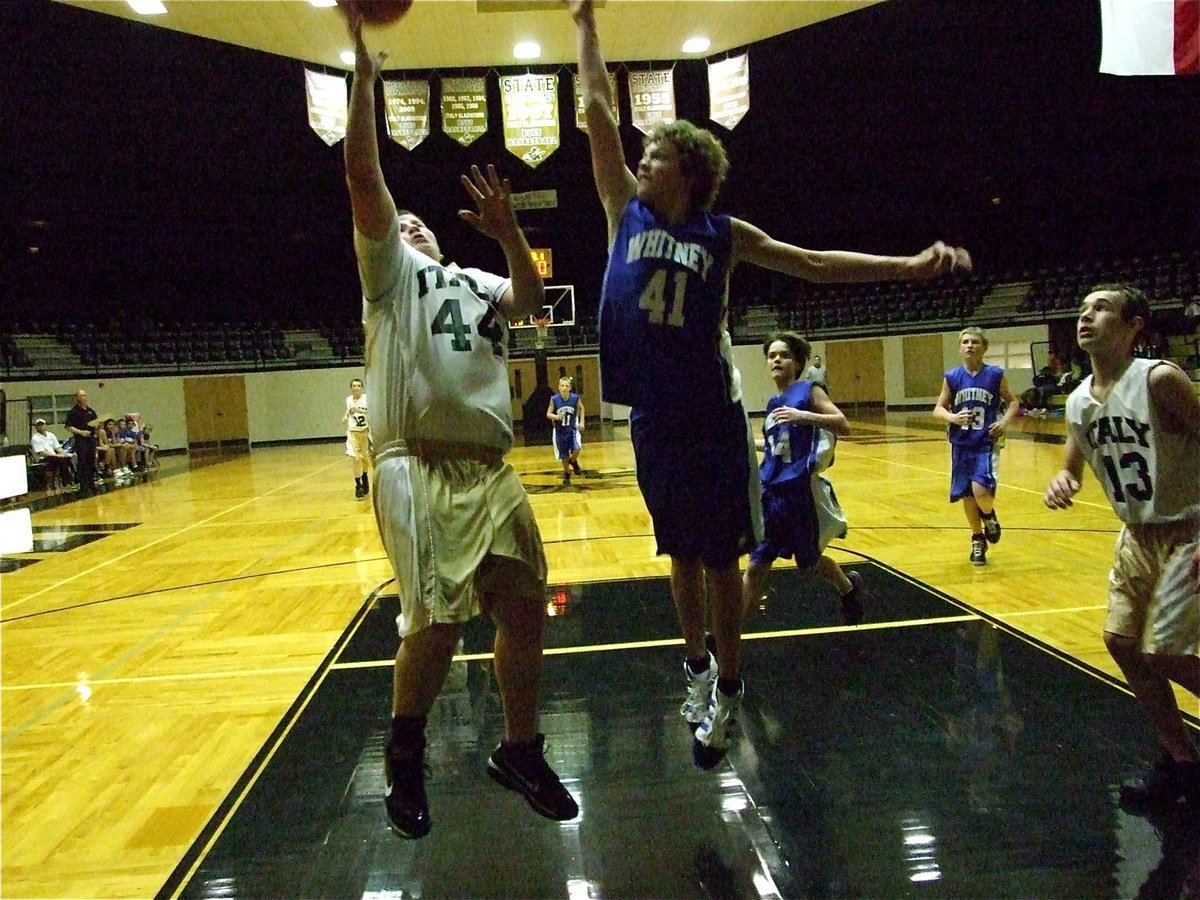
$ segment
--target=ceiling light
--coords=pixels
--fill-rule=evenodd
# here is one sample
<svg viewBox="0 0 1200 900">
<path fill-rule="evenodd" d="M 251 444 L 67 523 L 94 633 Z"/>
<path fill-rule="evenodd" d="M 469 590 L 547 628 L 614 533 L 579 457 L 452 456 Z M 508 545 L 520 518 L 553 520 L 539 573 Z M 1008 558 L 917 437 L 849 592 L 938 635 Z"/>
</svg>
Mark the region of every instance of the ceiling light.
<svg viewBox="0 0 1200 900">
<path fill-rule="evenodd" d="M 682 46 L 682 52 L 691 54 L 702 53 L 708 50 L 711 42 L 708 38 L 698 36 L 687 39 Z"/>
<path fill-rule="evenodd" d="M 540 57 L 541 53 L 540 45 L 532 41 L 524 41 L 515 45 L 513 49 L 513 54 L 516 59 L 534 59 Z"/>
<path fill-rule="evenodd" d="M 350 50 L 345 50 L 340 53 L 340 58 L 343 63 L 348 66 L 354 66 L 356 59 L 355 52 Z"/>
<path fill-rule="evenodd" d="M 149 15 L 164 14 L 168 11 L 160 0 L 127 0 L 129 6 L 137 13 L 143 15 Z"/>
<path fill-rule="evenodd" d="M 320 8 L 325 8 L 334 7 L 336 4 L 336 0 L 307 0 L 313 7 Z"/>
</svg>

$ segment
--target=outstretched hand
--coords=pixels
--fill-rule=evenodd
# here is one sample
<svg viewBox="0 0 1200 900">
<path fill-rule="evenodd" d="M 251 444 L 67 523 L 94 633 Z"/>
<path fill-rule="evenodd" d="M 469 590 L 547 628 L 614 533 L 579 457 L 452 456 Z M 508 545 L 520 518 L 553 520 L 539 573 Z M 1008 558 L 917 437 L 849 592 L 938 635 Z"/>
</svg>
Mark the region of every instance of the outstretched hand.
<svg viewBox="0 0 1200 900">
<path fill-rule="evenodd" d="M 385 50 L 373 55 L 367 50 L 362 35 L 363 19 L 361 13 L 354 9 L 350 9 L 347 14 L 348 30 L 354 43 L 355 61 L 355 77 L 373 80 L 379 76 L 382 70 L 382 66 L 388 55 Z"/>
<path fill-rule="evenodd" d="M 487 236 L 500 241 L 520 231 L 511 202 L 511 189 L 509 180 L 499 178 L 494 165 L 488 163 L 486 179 L 478 167 L 472 164 L 470 175 L 461 176 L 462 184 L 474 201 L 478 211 L 463 209 L 458 212 L 459 217 Z"/>
<path fill-rule="evenodd" d="M 568 9 L 573 19 L 578 22 L 582 19 L 590 18 L 593 14 L 593 4 L 592 0 L 560 0 Z"/>
<path fill-rule="evenodd" d="M 932 279 L 948 274 L 967 274 L 972 271 L 973 265 L 969 254 L 964 248 L 947 245 L 943 241 L 938 241 L 911 259 L 914 278 L 918 280 Z"/>
</svg>

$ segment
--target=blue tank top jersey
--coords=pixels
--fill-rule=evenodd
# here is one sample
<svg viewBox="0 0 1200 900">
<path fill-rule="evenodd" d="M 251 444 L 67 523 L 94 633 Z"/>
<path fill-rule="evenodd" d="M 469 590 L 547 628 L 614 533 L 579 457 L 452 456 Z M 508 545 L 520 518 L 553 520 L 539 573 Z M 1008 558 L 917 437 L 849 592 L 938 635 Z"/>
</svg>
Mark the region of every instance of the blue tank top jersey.
<svg viewBox="0 0 1200 900">
<path fill-rule="evenodd" d="M 733 230 L 728 216 L 700 214 L 679 225 L 665 226 L 635 196 L 624 211 L 611 251 L 604 282 L 599 316 L 602 393 L 604 400 L 644 409 L 679 404 L 680 390 L 687 396 L 689 406 L 707 409 L 731 403 L 732 366 L 720 350 L 721 323 L 726 303 Z"/>
<path fill-rule="evenodd" d="M 576 427 L 579 398 L 577 394 L 571 392 L 565 401 L 559 393 L 555 393 L 552 398 L 554 411 L 557 413 L 566 408 L 567 414 L 553 424 L 558 432 L 572 432 Z"/>
<path fill-rule="evenodd" d="M 776 422 L 773 411 L 781 407 L 789 407 L 802 410 L 810 410 L 813 384 L 805 379 L 789 385 L 781 394 L 774 396 L 768 401 L 763 429 L 766 444 L 763 461 L 760 466 L 760 480 L 763 485 L 775 485 L 811 474 L 817 449 L 816 430 L 812 425 Z"/>
<path fill-rule="evenodd" d="M 962 447 L 983 448 L 991 446 L 992 440 L 987 430 L 998 420 L 1002 402 L 999 390 L 1005 371 L 999 366 L 985 364 L 976 375 L 972 375 L 962 366 L 946 372 L 945 378 L 951 394 L 950 411 L 956 413 L 963 409 L 971 410 L 972 421 L 966 428 L 955 425 L 949 425 L 949 439 L 952 444 Z"/>
</svg>

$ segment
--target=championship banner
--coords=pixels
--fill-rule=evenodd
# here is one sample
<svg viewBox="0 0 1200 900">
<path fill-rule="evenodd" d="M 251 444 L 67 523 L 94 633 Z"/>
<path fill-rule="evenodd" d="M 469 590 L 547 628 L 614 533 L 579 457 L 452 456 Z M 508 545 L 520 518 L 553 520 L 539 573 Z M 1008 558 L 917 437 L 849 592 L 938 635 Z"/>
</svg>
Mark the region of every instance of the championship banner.
<svg viewBox="0 0 1200 900">
<path fill-rule="evenodd" d="M 649 133 L 657 124 L 673 122 L 676 118 L 673 79 L 673 71 L 669 70 L 632 71 L 628 72 L 628 86 L 631 108 L 631 121 L 634 126 L 644 133 Z"/>
<path fill-rule="evenodd" d="M 309 124 L 317 134 L 327 145 L 332 146 L 345 137 L 348 117 L 348 92 L 345 77 L 321 73 L 305 69 L 306 92 Z"/>
<path fill-rule="evenodd" d="M 586 133 L 587 126 L 583 102 L 583 95 L 579 73 L 573 73 L 576 127 Z M 617 84 L 615 72 L 609 71 L 608 76 L 612 101 L 611 109 L 618 124 L 620 123 L 619 104 L 617 100 Z"/>
<path fill-rule="evenodd" d="M 485 78 L 479 77 L 461 78 L 444 78 L 441 82 L 441 107 L 442 129 L 446 134 L 464 146 L 468 146 L 487 132 L 488 119 Z"/>
<path fill-rule="evenodd" d="M 385 120 L 389 138 L 411 151 L 429 135 L 429 81 L 413 80 L 392 81 L 384 79 Z"/>
<path fill-rule="evenodd" d="M 1200 73 L 1200 0 L 1101 0 L 1102 49 L 1099 72 L 1118 75 L 1168 75 Z"/>
<path fill-rule="evenodd" d="M 748 53 L 708 65 L 708 72 L 710 103 L 710 119 L 725 128 L 731 130 L 739 123 L 749 109 L 750 102 L 749 89 L 749 72 Z"/>
<path fill-rule="evenodd" d="M 526 75 L 500 76 L 499 80 L 501 95 L 505 142 L 507 149 L 534 169 L 557 149 L 560 141 L 557 102 L 557 75 Z"/>
</svg>

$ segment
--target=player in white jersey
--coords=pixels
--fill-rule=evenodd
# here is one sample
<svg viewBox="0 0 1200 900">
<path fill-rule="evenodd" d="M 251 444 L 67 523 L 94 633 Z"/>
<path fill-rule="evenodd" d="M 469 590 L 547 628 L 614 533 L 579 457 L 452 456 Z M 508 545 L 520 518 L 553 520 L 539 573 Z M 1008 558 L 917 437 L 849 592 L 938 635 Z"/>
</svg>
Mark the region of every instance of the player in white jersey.
<svg viewBox="0 0 1200 900">
<path fill-rule="evenodd" d="M 489 758 L 488 774 L 507 788 L 520 792 L 539 814 L 558 821 L 576 817 L 578 805 L 543 758 L 543 737 L 537 730 L 546 565 L 540 534 L 520 479 L 503 458 L 513 441 L 507 370 L 507 320 L 523 318 L 542 308 L 545 291 L 512 208 L 509 185 L 489 166 L 486 178 L 476 166 L 462 181 L 477 210 L 460 210 L 459 217 L 498 242 L 506 257 L 511 278 L 442 264 L 443 254 L 433 233 L 413 213 L 398 212 L 382 174 L 376 130 L 375 87 L 384 56 L 369 53 L 363 42 L 361 17 L 351 14 L 356 60 L 345 143 L 345 160 L 364 301 L 367 382 L 371 384 L 376 519 L 395 574 L 402 610 L 397 620 L 401 641 L 395 662 L 391 726 L 385 756 L 385 806 L 390 827 L 403 838 L 420 838 L 432 828 L 423 773 L 426 717 L 445 680 L 467 619 L 486 612 L 496 624 L 495 673 L 504 708 L 505 738 Z"/>
<path fill-rule="evenodd" d="M 1066 411 L 1068 432 L 1063 468 L 1049 483 L 1044 502 L 1052 509 L 1068 508 L 1079 489 L 1086 459 L 1124 525 L 1117 544 L 1110 580 L 1109 608 L 1104 637 L 1107 648 L 1154 724 L 1164 755 L 1147 776 L 1121 787 L 1122 803 L 1137 810 L 1185 800 L 1200 809 L 1200 757 L 1179 710 L 1172 682 L 1200 696 L 1200 404 L 1186 375 L 1171 362 L 1133 358 L 1132 349 L 1149 316 L 1149 305 L 1142 291 L 1125 285 L 1102 285 L 1084 297 L 1077 325 L 1078 344 L 1091 358 L 1093 373 L 1069 395 Z"/>
<path fill-rule="evenodd" d="M 368 414 L 368 401 L 362 379 L 354 378 L 350 384 L 351 394 L 346 397 L 346 411 L 341 422 L 347 428 L 346 441 L 346 455 L 350 457 L 355 481 L 355 499 L 365 499 L 369 492 L 369 477 L 368 473 L 370 449 Z"/>
</svg>

